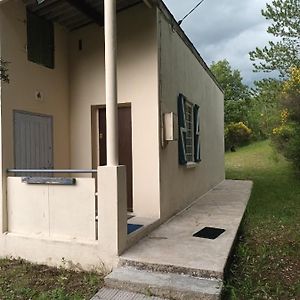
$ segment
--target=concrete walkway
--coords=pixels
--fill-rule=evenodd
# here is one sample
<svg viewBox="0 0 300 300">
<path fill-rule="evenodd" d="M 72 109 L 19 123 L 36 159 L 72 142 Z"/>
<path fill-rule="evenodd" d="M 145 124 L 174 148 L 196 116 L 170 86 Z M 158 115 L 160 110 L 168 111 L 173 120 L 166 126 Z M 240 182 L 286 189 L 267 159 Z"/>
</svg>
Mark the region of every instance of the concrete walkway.
<svg viewBox="0 0 300 300">
<path fill-rule="evenodd" d="M 118 288 L 133 292 L 150 293 L 154 295 L 169 299 L 216 299 L 220 298 L 225 267 L 251 193 L 252 182 L 246 181 L 236 181 L 226 180 L 202 197 L 191 206 L 162 225 L 123 254 L 120 258 L 120 267 L 113 271 L 106 279 L 107 287 Z M 214 227 L 226 230 L 216 239 L 199 238 L 192 235 L 205 227 Z M 120 299 L 118 298 L 106 298 L 110 299 Z"/>
<path fill-rule="evenodd" d="M 201 198 L 189 208 L 173 218 L 153 232 L 134 246 L 121 256 L 121 263 L 133 266 L 146 264 L 147 266 L 152 265 L 154 270 L 159 271 L 174 271 L 187 274 L 201 276 L 222 278 L 225 265 L 235 238 L 250 196 L 252 182 L 246 181 L 227 181 L 220 184 Z M 225 229 L 225 232 L 221 236 L 214 240 L 198 238 L 193 237 L 193 234 L 205 227 L 215 227 Z"/>
</svg>

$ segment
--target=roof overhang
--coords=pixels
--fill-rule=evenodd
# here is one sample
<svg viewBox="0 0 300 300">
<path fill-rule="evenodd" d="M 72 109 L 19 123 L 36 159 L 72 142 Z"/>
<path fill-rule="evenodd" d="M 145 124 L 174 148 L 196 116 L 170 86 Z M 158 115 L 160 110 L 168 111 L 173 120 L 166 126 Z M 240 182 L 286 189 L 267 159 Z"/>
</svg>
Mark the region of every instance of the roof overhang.
<svg viewBox="0 0 300 300">
<path fill-rule="evenodd" d="M 94 23 L 98 24 L 99 26 L 103 26 L 104 22 L 104 0 L 35 0 L 23 0 L 26 8 L 37 15 L 42 17 L 50 21 L 55 22 L 65 27 L 70 30 L 74 30 L 89 24 Z M 153 4 L 152 0 L 116 0 L 117 8 L 117 12 L 119 12 L 129 8 L 142 2 L 149 6 Z"/>
<path fill-rule="evenodd" d="M 28 9 L 37 15 L 42 17 L 50 21 L 58 23 L 70 30 L 74 30 L 93 23 L 103 26 L 104 22 L 104 0 L 22 0 Z M 120 12 L 138 4 L 143 3 L 149 7 L 158 7 L 164 15 L 172 27 L 174 31 L 176 31 L 181 38 L 210 76 L 222 92 L 224 92 L 217 80 L 208 67 L 191 41 L 186 35 L 162 0 L 116 0 L 117 8 L 117 12 Z M 6 2 L 12 0 L 0 0 L 0 5 Z"/>
</svg>

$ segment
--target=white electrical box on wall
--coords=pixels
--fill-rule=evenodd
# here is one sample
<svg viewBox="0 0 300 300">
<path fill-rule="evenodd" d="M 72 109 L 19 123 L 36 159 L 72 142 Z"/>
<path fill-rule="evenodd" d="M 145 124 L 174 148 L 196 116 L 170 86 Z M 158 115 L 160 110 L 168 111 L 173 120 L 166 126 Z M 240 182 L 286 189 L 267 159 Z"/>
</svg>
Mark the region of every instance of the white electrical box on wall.
<svg viewBox="0 0 300 300">
<path fill-rule="evenodd" d="M 178 123 L 177 116 L 175 113 L 171 112 L 164 114 L 164 137 L 165 141 L 174 141 L 178 140 Z"/>
</svg>

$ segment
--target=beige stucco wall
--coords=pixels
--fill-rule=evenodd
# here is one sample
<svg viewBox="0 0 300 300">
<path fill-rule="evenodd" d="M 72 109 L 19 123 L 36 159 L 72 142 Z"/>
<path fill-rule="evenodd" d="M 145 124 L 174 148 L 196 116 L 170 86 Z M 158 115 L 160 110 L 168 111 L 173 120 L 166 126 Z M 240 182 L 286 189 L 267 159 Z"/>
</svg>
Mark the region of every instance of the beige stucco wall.
<svg viewBox="0 0 300 300">
<path fill-rule="evenodd" d="M 26 12 L 24 4 L 21 0 L 14 0 L 0 3 L 0 45 L 1 57 L 5 60 L 10 62 L 9 66 L 10 84 L 2 84 L 1 91 L 1 106 L 2 114 L 1 123 L 2 129 L 1 150 L 2 170 L 3 178 L 2 182 L 1 201 L 2 208 L 0 230 L 4 232 L 7 228 L 6 211 L 6 168 L 14 168 L 13 123 L 13 109 L 20 110 L 53 116 L 53 125 L 54 163 L 54 168 L 67 168 L 70 166 L 69 151 L 69 102 L 68 79 L 68 36 L 66 30 L 55 24 L 55 69 L 52 70 L 28 61 L 26 49 L 27 40 L 26 27 Z M 40 102 L 34 99 L 36 91 L 41 91 L 44 96 L 44 100 Z"/>
<path fill-rule="evenodd" d="M 223 94 L 192 52 L 185 44 L 176 31 L 172 29 L 164 16 L 159 10 L 158 16 L 160 43 L 160 89 L 161 115 L 165 112 L 173 112 L 177 114 L 177 100 L 179 93 L 183 94 L 192 102 L 200 105 L 201 131 L 201 155 L 202 161 L 195 168 L 187 168 L 178 164 L 178 142 L 170 142 L 165 148 L 160 150 L 160 171 L 161 193 L 161 213 L 163 220 L 176 212 L 184 208 L 224 179 L 224 170 L 223 113 Z"/>
<path fill-rule="evenodd" d="M 54 168 L 69 168 L 69 106 L 68 83 L 68 39 L 67 32 L 59 26 L 55 25 L 55 67 L 53 70 L 28 61 L 26 47 L 27 42 L 26 25 L 26 12 L 24 4 L 21 0 L 6 2 L 0 6 L 1 34 L 1 54 L 3 59 L 10 62 L 9 69 L 10 83 L 2 85 L 2 108 L 3 144 L 3 168 L 14 168 L 13 131 L 13 110 L 21 110 L 53 116 Z M 37 101 L 35 98 L 36 91 L 41 91 L 44 97 L 44 101 Z"/>
<path fill-rule="evenodd" d="M 158 163 L 159 159 L 158 116 L 158 70 L 156 16 L 155 10 L 150 10 L 145 4 L 140 4 L 118 14 L 118 103 L 130 103 L 132 111 L 133 174 L 133 198 L 134 212 L 140 216 L 159 217 L 159 168 Z M 70 33 L 70 94 L 71 120 L 70 124 L 71 130 L 71 168 L 92 168 L 91 111 L 91 105 L 105 105 L 104 42 L 104 36 L 103 29 L 95 25 L 91 25 Z M 82 40 L 83 51 L 78 50 L 78 40 Z"/>
</svg>

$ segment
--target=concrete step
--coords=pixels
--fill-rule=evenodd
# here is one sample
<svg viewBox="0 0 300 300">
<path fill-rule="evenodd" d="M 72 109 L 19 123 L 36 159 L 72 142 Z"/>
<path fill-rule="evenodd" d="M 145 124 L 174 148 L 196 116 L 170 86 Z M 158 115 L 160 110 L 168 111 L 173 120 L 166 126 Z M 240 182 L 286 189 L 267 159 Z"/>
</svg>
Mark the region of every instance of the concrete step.
<svg viewBox="0 0 300 300">
<path fill-rule="evenodd" d="M 150 296 L 155 296 L 167 299 L 182 300 L 217 300 L 221 298 L 222 285 L 222 281 L 217 279 L 207 279 L 172 273 L 162 273 L 145 271 L 127 267 L 119 267 L 106 277 L 105 280 L 106 287 L 116 289 L 124 290 L 132 292 L 141 293 Z"/>
<path fill-rule="evenodd" d="M 104 287 L 90 300 L 166 300 L 164 299 L 152 296 L 147 296 L 142 294 L 124 291 L 125 290 L 113 289 L 112 289 Z"/>
<path fill-rule="evenodd" d="M 169 264 L 162 263 L 158 264 L 145 261 L 139 261 L 128 259 L 122 256 L 121 256 L 119 260 L 119 267 L 129 267 L 144 271 L 164 273 L 171 273 L 188 275 L 188 276 L 204 278 L 209 279 L 218 279 L 223 280 L 223 272 L 219 272 L 214 270 L 210 270 L 193 268 L 189 266 L 181 266 Z"/>
</svg>

